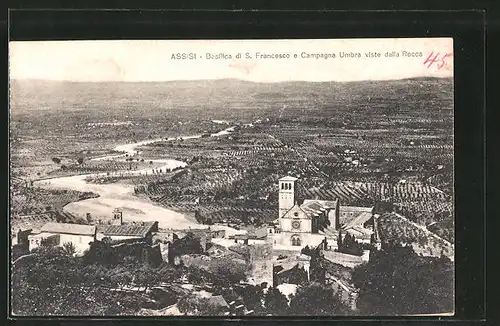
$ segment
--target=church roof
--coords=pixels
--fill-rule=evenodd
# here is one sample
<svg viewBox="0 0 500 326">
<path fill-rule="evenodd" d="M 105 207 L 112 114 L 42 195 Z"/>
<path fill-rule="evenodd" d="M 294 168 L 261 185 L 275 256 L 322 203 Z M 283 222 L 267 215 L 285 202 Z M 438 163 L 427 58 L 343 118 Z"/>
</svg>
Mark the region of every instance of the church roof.
<svg viewBox="0 0 500 326">
<path fill-rule="evenodd" d="M 321 200 L 311 199 L 307 199 L 303 202 L 302 206 L 311 206 L 311 205 L 315 207 L 319 206 L 325 208 L 323 209 L 332 208 L 336 208 L 338 201 L 338 199 L 332 200 Z"/>
<path fill-rule="evenodd" d="M 279 181 L 296 181 L 299 179 L 291 176 L 286 176 L 281 178 L 280 177 Z"/>
<path fill-rule="evenodd" d="M 311 217 L 315 215 L 312 213 L 303 209 L 301 205 L 296 204 L 293 206 L 283 214 L 282 218 L 286 216 L 293 210 L 296 208 L 301 211 L 305 214 L 307 218 L 313 218 Z"/>
<path fill-rule="evenodd" d="M 309 216 L 316 216 L 328 209 L 335 208 L 337 203 L 337 200 L 332 201 L 318 200 L 304 200 L 303 204 L 299 207 Z"/>
<path fill-rule="evenodd" d="M 369 212 L 371 213 L 373 209 L 373 207 L 367 207 L 349 206 L 340 206 L 341 210 L 347 211 L 358 212 Z"/>
</svg>

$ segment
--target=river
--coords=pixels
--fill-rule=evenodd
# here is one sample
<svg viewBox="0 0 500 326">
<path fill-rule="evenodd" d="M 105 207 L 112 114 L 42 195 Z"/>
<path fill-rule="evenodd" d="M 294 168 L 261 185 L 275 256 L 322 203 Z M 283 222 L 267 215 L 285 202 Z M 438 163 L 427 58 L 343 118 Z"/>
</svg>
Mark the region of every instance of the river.
<svg viewBox="0 0 500 326">
<path fill-rule="evenodd" d="M 199 224 L 180 213 L 165 208 L 148 199 L 136 197 L 133 186 L 119 183 L 101 184 L 86 183 L 85 178 L 91 175 L 96 177 L 95 173 L 74 176 L 50 178 L 35 182 L 37 186 L 54 189 L 67 189 L 79 191 L 96 193 L 100 197 L 70 203 L 64 207 L 64 211 L 79 217 L 85 217 L 87 212 L 96 217 L 103 216 L 111 217 L 113 209 L 118 208 L 123 210 L 124 221 L 159 221 L 159 228 L 170 229 L 186 229 L 191 228 L 196 229 L 207 228 L 208 226 Z M 184 136 L 149 140 L 117 146 L 114 150 L 125 153 L 96 158 L 92 160 L 113 160 L 126 155 L 136 155 L 137 147 L 165 140 L 170 141 L 181 138 L 186 139 L 201 138 L 202 134 L 193 136 Z M 164 165 L 157 169 L 172 169 L 178 167 L 186 167 L 187 163 L 181 161 L 168 159 L 170 160 L 151 160 Z M 225 226 L 212 225 L 210 229 L 225 229 L 227 235 L 245 232 Z M 123 172 L 129 175 L 135 175 L 144 174 L 152 168 L 140 170 Z M 210 135 L 215 137 L 228 134 L 235 129 L 231 127 L 220 132 Z M 96 175 L 106 175 L 105 172 Z"/>
</svg>

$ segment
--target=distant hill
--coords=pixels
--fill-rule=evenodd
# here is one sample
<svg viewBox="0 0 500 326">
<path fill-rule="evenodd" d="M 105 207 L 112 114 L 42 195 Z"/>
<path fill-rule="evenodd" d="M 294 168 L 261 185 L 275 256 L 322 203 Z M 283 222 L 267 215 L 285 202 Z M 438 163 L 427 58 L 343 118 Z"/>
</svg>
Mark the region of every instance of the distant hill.
<svg viewBox="0 0 500 326">
<path fill-rule="evenodd" d="M 38 80 L 11 80 L 11 110 L 13 115 L 34 111 L 57 112 L 86 110 L 89 114 L 106 110 L 113 111 L 122 110 L 132 115 L 136 111 L 142 114 L 155 114 L 172 112 L 178 109 L 198 111 L 211 116 L 225 116 L 229 111 L 234 112 L 239 109 L 263 109 L 340 110 L 365 109 L 382 107 L 392 109 L 443 109 L 448 110 L 453 108 L 453 84 L 451 78 L 413 78 L 409 79 L 386 81 L 338 82 L 302 82 L 256 83 L 247 81 L 227 79 L 217 80 L 156 82 L 73 82 Z"/>
</svg>

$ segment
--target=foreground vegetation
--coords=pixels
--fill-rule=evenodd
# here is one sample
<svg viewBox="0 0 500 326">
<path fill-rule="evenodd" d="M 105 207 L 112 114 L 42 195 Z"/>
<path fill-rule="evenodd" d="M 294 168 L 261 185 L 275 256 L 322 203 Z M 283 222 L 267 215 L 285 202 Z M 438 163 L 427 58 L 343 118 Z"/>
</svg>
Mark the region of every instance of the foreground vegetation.
<svg viewBox="0 0 500 326">
<path fill-rule="evenodd" d="M 218 315 L 226 311 L 219 306 L 214 306 L 191 290 L 185 288 L 182 284 L 191 284 L 195 289 L 207 291 L 215 295 L 220 295 L 228 302 L 239 301 L 256 315 L 343 315 L 347 314 L 383 316 L 409 314 L 444 313 L 454 312 L 453 264 L 446 257 L 436 258 L 427 258 L 417 255 L 411 248 L 394 244 L 372 253 L 371 261 L 356 268 L 352 277 L 353 284 L 359 289 L 358 310 L 353 312 L 346 306 L 332 287 L 313 282 L 300 285 L 294 296 L 286 297 L 277 288 L 240 283 L 246 279 L 247 268 L 236 261 L 227 260 L 204 267 L 193 265 L 172 265 L 165 263 L 154 264 L 140 263 L 132 256 L 110 259 L 106 253 L 106 245 L 92 255 L 87 254 L 82 257 L 73 257 L 72 247 L 55 248 L 43 246 L 17 260 L 12 269 L 12 307 L 15 315 L 91 315 L 95 316 L 118 315 L 135 315 L 142 309 L 159 309 L 176 304 L 181 313 L 191 315 Z M 183 252 L 198 250 L 193 242 L 185 240 Z"/>
</svg>

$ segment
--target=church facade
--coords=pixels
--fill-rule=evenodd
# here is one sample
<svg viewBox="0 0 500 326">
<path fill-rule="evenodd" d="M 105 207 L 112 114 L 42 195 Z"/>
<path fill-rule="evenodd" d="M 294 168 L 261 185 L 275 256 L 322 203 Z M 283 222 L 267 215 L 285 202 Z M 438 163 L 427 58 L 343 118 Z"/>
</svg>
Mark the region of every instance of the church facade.
<svg viewBox="0 0 500 326">
<path fill-rule="evenodd" d="M 297 200 L 297 178 L 287 176 L 279 179 L 279 215 L 273 226 L 269 226 L 269 237 L 272 242 L 274 249 L 295 250 L 299 251 L 304 247 L 316 248 L 320 246 L 326 250 L 326 247 L 336 243 L 337 231 L 340 227 L 339 218 L 339 201 L 311 200 L 305 200 L 300 205 Z"/>
<path fill-rule="evenodd" d="M 372 207 L 341 206 L 339 199 L 331 200 L 306 199 L 299 203 L 297 196 L 297 188 L 298 178 L 288 176 L 279 179 L 278 217 L 271 226 L 269 224 L 267 237 L 275 249 L 299 251 L 306 246 L 328 250 L 333 250 L 337 248 L 337 239 L 341 229 L 343 234 L 349 233 L 361 242 L 369 243 L 374 229 L 365 227 L 373 217 Z"/>
</svg>

